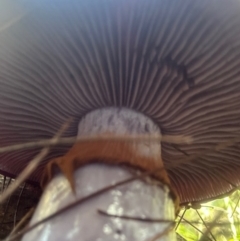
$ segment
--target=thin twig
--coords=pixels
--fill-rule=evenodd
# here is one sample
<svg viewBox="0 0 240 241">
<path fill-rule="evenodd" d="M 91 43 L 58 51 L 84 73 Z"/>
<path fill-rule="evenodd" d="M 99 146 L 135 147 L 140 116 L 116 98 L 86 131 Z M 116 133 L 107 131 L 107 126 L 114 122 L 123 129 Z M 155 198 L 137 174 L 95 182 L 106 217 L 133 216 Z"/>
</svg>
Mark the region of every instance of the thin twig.
<svg viewBox="0 0 240 241">
<path fill-rule="evenodd" d="M 12 236 L 13 235 L 25 224 L 32 215 L 35 209 L 33 208 L 31 208 L 24 216 L 20 221 L 11 232 L 7 238 L 6 237 L 5 241 L 9 241 L 9 240 Z"/>
<path fill-rule="evenodd" d="M 186 207 L 182 215 L 178 217 L 180 217 L 180 218 L 175 228 L 175 231 L 177 231 L 178 227 L 179 226 L 181 222 L 184 217 L 185 214 L 187 210 Z"/>
<path fill-rule="evenodd" d="M 163 230 L 164 231 L 156 235 L 148 241 L 155 241 L 167 234 L 174 228 L 174 225 L 173 224 L 169 224 L 168 227 L 167 227 Z"/>
<path fill-rule="evenodd" d="M 2 219 L 0 226 L 2 229 L 2 225 L 3 226 L 6 215 L 9 209 L 9 206 L 12 196 L 10 196 L 7 201 L 6 203 L 6 207 L 5 207 Z"/>
<path fill-rule="evenodd" d="M 233 217 L 233 216 L 236 211 L 237 207 L 239 204 L 240 200 L 240 196 L 239 195 L 238 200 L 236 204 L 232 213 L 231 217 Z"/>
<path fill-rule="evenodd" d="M 10 201 L 12 197 L 10 196 L 9 196 L 7 201 L 6 206 L 4 210 L 4 212 L 1 223 L 0 227 L 2 228 L 3 222 L 4 224 L 5 217 L 8 211 Z M 6 187 L 7 189 L 10 184 L 12 180 L 12 178 L 9 178 L 7 183 Z"/>
<path fill-rule="evenodd" d="M 2 184 L 2 188 L 1 193 L 3 193 L 5 186 L 6 180 L 6 176 L 4 174 L 4 178 Z"/>
<path fill-rule="evenodd" d="M 221 174 L 219 174 L 220 177 L 235 188 L 236 190 L 240 190 L 240 188 L 236 185 L 227 179 Z M 240 197 L 239 197 L 236 205 L 235 206 L 231 216 L 232 218 L 234 214 L 238 205 L 239 205 L 240 199 Z"/>
<path fill-rule="evenodd" d="M 190 222 L 184 218 L 182 218 L 185 222 L 191 226 L 203 235 L 205 234 L 200 230 L 200 229 L 193 225 L 194 222 Z M 211 241 L 211 240 L 208 236 L 207 238 Z M 179 216 L 179 215 L 178 214 L 178 216 Z"/>
<path fill-rule="evenodd" d="M 39 164 L 43 159 L 49 152 L 50 151 L 50 147 L 46 147 L 42 149 L 42 150 L 27 166 L 20 174 L 10 186 L 7 190 L 3 192 L 3 193 L 0 197 L 0 204 L 4 202 L 12 193 L 16 191 L 19 187 L 31 174 L 38 166 Z M 70 123 L 71 120 L 68 120 L 60 129 L 54 137 L 53 136 L 52 142 L 56 144 L 61 135 L 63 134 L 68 127 Z"/>
<path fill-rule="evenodd" d="M 149 218 L 133 217 L 132 216 L 120 215 L 111 214 L 105 211 L 101 210 L 97 210 L 98 213 L 105 216 L 117 218 L 128 220 L 130 220 L 142 222 L 146 222 L 155 223 L 155 222 L 162 223 L 171 223 L 175 224 L 176 223 L 172 220 L 157 219 Z"/>
<path fill-rule="evenodd" d="M 5 189 L 8 188 L 11 183 L 12 179 L 13 178 L 9 178 L 6 186 Z"/>
<path fill-rule="evenodd" d="M 216 215 L 215 219 L 213 221 L 206 230 L 203 234 L 203 235 L 200 239 L 199 241 L 204 241 L 208 234 L 209 233 L 210 233 L 212 229 L 216 226 L 217 226 L 216 224 L 217 222 L 223 214 L 225 212 L 221 212 L 217 215 Z"/>
<path fill-rule="evenodd" d="M 148 141 L 153 142 L 160 142 L 177 143 L 175 144 L 184 143 L 190 143 L 193 141 L 191 137 L 187 136 L 177 135 L 179 136 L 163 135 L 130 135 L 116 136 L 104 134 L 101 135 L 91 136 L 74 137 L 70 137 L 60 138 L 57 141 L 52 139 L 47 139 L 31 142 L 3 147 L 0 148 L 0 153 L 2 153 L 20 150 L 29 149 L 40 147 L 52 146 L 58 144 L 73 144 L 77 142 L 81 142 L 104 141 L 122 141 L 127 142 L 125 141 L 133 142 L 131 141 L 138 142 Z"/>
<path fill-rule="evenodd" d="M 204 150 L 204 152 L 197 153 L 196 155 L 190 155 L 185 158 L 186 159 L 179 160 L 170 164 L 169 163 L 167 168 L 166 166 L 166 169 L 171 169 L 175 167 L 177 167 L 181 164 L 185 164 L 192 161 L 196 160 L 198 158 L 202 158 L 202 157 L 215 152 L 218 151 L 222 150 L 226 148 L 234 145 L 239 142 L 240 142 L 240 138 L 238 136 L 237 138 L 233 138 L 232 140 L 224 142 L 221 143 L 216 145 L 212 148 Z"/>
<path fill-rule="evenodd" d="M 221 223 L 217 223 L 214 225 L 219 227 L 229 225 L 229 222 L 222 222 Z M 191 224 L 195 224 L 202 225 L 202 222 L 196 221 L 191 221 Z M 212 224 L 212 222 L 206 222 L 204 223 L 208 226 Z M 233 222 L 234 225 L 240 225 L 240 222 Z M 189 224 L 189 221 L 184 220 L 183 222 L 182 220 L 182 223 L 186 223 Z"/>
<path fill-rule="evenodd" d="M 25 189 L 26 184 L 25 182 L 18 197 L 17 205 L 15 210 L 14 217 L 14 229 L 16 224 L 17 214 L 18 210 L 21 197 L 24 189 Z"/>
<path fill-rule="evenodd" d="M 198 211 L 199 210 L 195 210 L 197 213 L 199 217 L 203 223 L 206 228 L 207 230 L 208 228 L 206 222 L 204 221 L 202 217 Z M 209 231 L 209 232 L 212 237 L 214 241 L 216 241 L 216 240 L 211 231 Z"/>
<path fill-rule="evenodd" d="M 5 22 L 7 23 L 3 24 L 4 25 L 0 27 L 0 33 L 8 29 L 20 21 L 21 21 L 21 19 L 27 16 L 30 12 L 31 11 L 24 11 L 23 13 L 16 15 L 18 16 L 14 16 L 9 20 Z"/>
<path fill-rule="evenodd" d="M 160 168 L 153 171 L 145 172 L 143 174 L 134 176 L 125 180 L 119 182 L 115 184 L 110 185 L 99 190 L 95 192 L 72 203 L 52 214 L 34 224 L 29 227 L 27 227 L 21 231 L 17 234 L 11 237 L 8 241 L 12 241 L 15 240 L 24 234 L 32 230 L 38 226 L 68 211 L 73 208 L 90 200 L 91 199 L 96 197 L 106 192 L 119 186 L 121 186 L 136 180 L 152 175 L 157 172 L 163 170 L 163 168 Z"/>
</svg>

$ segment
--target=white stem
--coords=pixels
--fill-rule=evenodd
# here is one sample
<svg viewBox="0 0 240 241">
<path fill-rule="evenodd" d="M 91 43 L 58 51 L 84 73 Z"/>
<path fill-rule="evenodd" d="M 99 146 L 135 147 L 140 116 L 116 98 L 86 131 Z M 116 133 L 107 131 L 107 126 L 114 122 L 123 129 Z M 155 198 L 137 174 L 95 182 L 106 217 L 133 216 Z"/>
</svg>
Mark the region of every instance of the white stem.
<svg viewBox="0 0 240 241">
<path fill-rule="evenodd" d="M 168 228 L 169 223 L 153 223 L 122 219 L 117 217 L 109 217 L 100 215 L 96 210 L 100 209 L 114 215 L 169 220 L 174 220 L 174 206 L 172 201 L 169 196 L 169 191 L 167 187 L 162 187 L 138 180 L 132 182 L 116 188 L 98 196 L 41 225 L 24 236 L 23 241 L 56 241 L 60 240 L 81 241 L 111 241 L 115 240 L 150 241 L 156 236 Z M 79 169 L 75 172 L 76 190 L 76 198 L 71 192 L 68 181 L 61 175 L 57 175 L 46 188 L 32 220 L 32 224 L 55 212 L 61 208 L 78 199 L 86 196 L 102 188 L 126 179 L 133 175 L 126 169 L 119 167 L 100 164 L 90 164 Z M 119 134 L 143 134 L 160 133 L 159 128 L 148 118 L 138 113 L 125 109 L 111 109 L 98 110 L 90 113 L 80 122 L 78 135 L 91 135 L 100 134 L 105 132 Z M 152 143 L 136 143 L 132 145 L 138 152 L 145 156 L 153 157 L 159 161 L 161 153 L 160 150 L 160 144 Z M 170 232 L 160 238 L 154 240 L 175 240 L 175 236 L 174 232 Z"/>
</svg>

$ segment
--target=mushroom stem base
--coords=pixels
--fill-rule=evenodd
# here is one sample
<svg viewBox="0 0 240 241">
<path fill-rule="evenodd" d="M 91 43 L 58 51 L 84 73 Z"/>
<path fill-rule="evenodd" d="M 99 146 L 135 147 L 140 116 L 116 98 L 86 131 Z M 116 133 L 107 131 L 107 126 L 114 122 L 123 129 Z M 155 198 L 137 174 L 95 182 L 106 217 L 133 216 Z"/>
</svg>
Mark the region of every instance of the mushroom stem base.
<svg viewBox="0 0 240 241">
<path fill-rule="evenodd" d="M 109 241 L 118 240 L 149 241 L 170 228 L 172 223 L 148 222 L 141 221 L 140 219 L 155 219 L 170 220 L 174 221 L 175 215 L 173 202 L 169 196 L 169 189 L 165 186 L 157 185 L 155 181 L 148 179 L 148 183 L 142 180 L 137 180 L 115 188 L 101 194 L 83 203 L 48 221 L 25 235 L 22 241 L 43 241 L 41 240 L 52 241 L 66 240 L 73 241 Z M 76 186 L 76 195 L 74 195 L 69 187 L 67 179 L 61 174 L 55 177 L 46 188 L 32 220 L 30 225 L 35 223 L 52 214 L 73 202 L 89 195 L 105 187 L 119 182 L 133 176 L 129 171 L 123 168 L 101 164 L 90 164 L 77 170 L 74 175 Z M 157 240 L 171 241 L 175 240 L 175 236 L 174 232 L 168 232 Z M 99 209 L 109 214 L 120 216 L 118 217 L 110 217 L 98 213 Z M 136 217 L 140 220 L 122 219 L 121 216 Z"/>
</svg>

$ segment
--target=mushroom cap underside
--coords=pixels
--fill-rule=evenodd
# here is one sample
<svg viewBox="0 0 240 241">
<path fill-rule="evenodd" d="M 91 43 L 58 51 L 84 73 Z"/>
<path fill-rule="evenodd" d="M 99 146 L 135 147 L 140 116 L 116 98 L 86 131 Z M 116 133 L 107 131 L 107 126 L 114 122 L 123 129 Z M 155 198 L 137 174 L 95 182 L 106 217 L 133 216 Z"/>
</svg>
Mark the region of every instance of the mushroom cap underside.
<svg viewBox="0 0 240 241">
<path fill-rule="evenodd" d="M 58 0 L 44 1 L 22 1 L 6 7 L 10 15 L 0 20 L 0 147 L 46 138 L 51 138 L 69 117 L 76 118 L 64 136 L 76 136 L 78 121 L 87 113 L 93 110 L 112 106 L 129 108 L 142 113 L 151 118 L 160 128 L 163 134 L 192 136 L 195 141 L 190 144 L 174 144 L 162 143 L 162 156 L 173 186 L 176 188 L 182 202 L 202 200 L 218 196 L 232 190 L 240 181 L 240 152 L 237 141 L 240 131 L 240 22 L 240 1 L 206 0 L 201 1 L 181 0 L 130 0 L 112 1 L 108 0 L 68 1 Z M 0 154 L 0 170 L 15 177 L 40 150 L 35 149 Z M 31 177 L 31 181 L 39 181 L 44 165 L 49 159 L 62 155 L 68 150 L 70 146 L 59 146 L 54 148 L 38 169 Z M 208 151 L 220 143 L 230 141 L 235 138 L 235 142 L 222 150 Z M 196 159 L 183 163 L 187 157 L 198 154 Z"/>
</svg>

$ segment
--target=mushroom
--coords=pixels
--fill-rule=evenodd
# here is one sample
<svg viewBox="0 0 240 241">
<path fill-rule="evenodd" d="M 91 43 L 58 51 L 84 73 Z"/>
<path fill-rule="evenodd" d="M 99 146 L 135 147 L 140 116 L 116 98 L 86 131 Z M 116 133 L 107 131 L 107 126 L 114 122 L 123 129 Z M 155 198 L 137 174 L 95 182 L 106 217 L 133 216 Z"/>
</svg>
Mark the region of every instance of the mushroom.
<svg viewBox="0 0 240 241">
<path fill-rule="evenodd" d="M 215 198 L 232 190 L 235 185 L 239 185 L 240 151 L 236 143 L 230 144 L 218 151 L 208 151 L 218 144 L 238 139 L 240 128 L 240 72 L 239 68 L 240 40 L 240 3 L 236 0 L 196 0 L 122 0 L 118 1 L 102 0 L 74 1 L 74 0 L 4 2 L 7 15 L 0 17 L 0 145 L 3 146 L 45 138 L 51 138 L 68 117 L 75 118 L 70 127 L 64 136 L 107 134 L 148 134 L 185 135 L 193 137 L 194 142 L 190 144 L 148 143 L 131 143 L 131 149 L 135 159 L 139 155 L 155 161 L 144 167 L 141 162 L 133 162 L 130 170 L 152 170 L 157 166 L 166 168 L 170 183 L 163 173 L 164 182 L 177 192 L 181 203 L 199 201 Z M 164 198 L 171 191 L 167 188 L 161 189 L 140 180 L 135 180 L 132 184 L 119 188 L 88 203 L 80 211 L 86 214 L 99 204 L 109 205 L 116 198 L 119 202 L 119 210 L 125 210 L 134 216 L 139 215 L 146 206 L 145 217 L 163 214 L 160 218 L 173 219 L 173 201 Z M 122 180 L 132 175 L 124 167 L 114 166 L 115 162 L 102 164 L 107 160 L 98 160 L 98 163 L 85 165 L 75 172 L 76 197 L 82 197 L 108 184 Z M 75 199 L 64 176 L 57 175 L 46 189 L 33 221 L 65 204 L 65 196 L 69 196 L 68 203 Z M 40 149 L 33 149 L 0 154 L 0 171 L 13 177 L 18 175 Z M 71 154 L 71 146 L 60 146 L 53 147 L 51 152 L 28 180 L 39 182 L 48 161 L 57 159 Z M 129 240 L 142 240 L 156 234 L 159 224 L 154 224 L 139 238 L 139 229 L 146 230 L 149 224 L 144 226 L 134 223 L 127 232 L 130 236 L 123 236 Z M 104 234 L 111 232 L 107 238 L 92 232 L 92 228 L 85 229 L 84 220 L 79 221 L 78 216 L 74 219 L 86 233 L 82 240 L 103 240 L 113 240 L 111 234 L 121 238 L 122 232 L 106 228 Z M 51 221 L 28 234 L 23 240 L 37 240 L 40 232 L 51 240 L 58 240 L 48 229 Z M 156 211 L 152 201 L 155 196 L 159 196 L 161 210 L 165 210 L 167 205 L 170 211 L 165 213 Z M 95 219 L 108 227 L 109 217 L 99 217 Z M 71 241 L 76 239 L 74 230 L 65 233 Z M 115 226 L 127 227 L 126 220 L 119 221 Z M 60 230 L 68 223 L 58 219 Z M 188 156 L 199 154 L 190 161 L 185 161 Z M 125 200 L 127 193 L 132 197 L 132 202 Z M 131 164 L 128 157 L 124 164 Z M 68 218 L 77 213 L 75 209 Z M 157 182 L 162 178 L 154 176 Z M 95 214 L 91 214 L 90 223 Z"/>
</svg>

